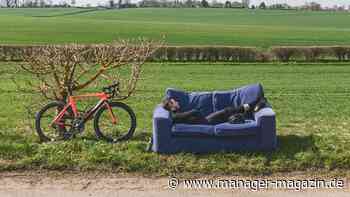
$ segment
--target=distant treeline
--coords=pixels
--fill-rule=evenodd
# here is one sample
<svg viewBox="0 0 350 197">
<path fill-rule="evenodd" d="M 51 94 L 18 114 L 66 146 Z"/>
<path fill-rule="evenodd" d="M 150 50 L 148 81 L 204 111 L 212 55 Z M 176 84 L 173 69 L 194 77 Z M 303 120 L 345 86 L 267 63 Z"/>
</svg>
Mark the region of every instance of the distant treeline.
<svg viewBox="0 0 350 197">
<path fill-rule="evenodd" d="M 278 1 L 272 4 L 268 4 L 264 2 L 262 2 L 258 5 L 250 3 L 250 0 L 243 0 L 241 1 L 237 0 L 220 2 L 215 0 L 210 1 L 208 0 L 142 0 L 136 3 L 132 3 L 131 0 L 110 0 L 106 2 L 108 3 L 100 4 L 97 6 L 91 6 L 91 4 L 87 4 L 83 6 L 84 8 L 89 7 L 117 8 L 135 8 L 139 7 L 141 8 L 145 7 L 162 8 L 239 8 L 262 9 L 297 9 L 318 11 L 323 10 L 343 11 L 347 9 L 350 10 L 350 5 L 348 9 L 344 6 L 323 7 L 318 3 L 315 2 L 307 3 L 301 6 L 296 6 L 292 7 L 286 3 L 278 3 Z M 15 7 L 32 8 L 40 8 L 59 7 L 66 8 L 73 7 L 77 7 L 76 0 L 65 1 L 61 1 L 55 4 L 52 0 L 0 0 L 0 7 L 17 8 Z"/>
<path fill-rule="evenodd" d="M 130 8 L 143 7 L 166 8 L 186 7 L 191 8 L 202 7 L 206 8 L 210 7 L 221 8 L 225 7 L 240 8 L 248 8 L 249 6 L 248 4 L 236 1 L 227 1 L 224 3 L 214 1 L 210 2 L 206 0 L 187 0 L 183 1 L 177 0 L 142 0 L 137 3 L 133 3 L 129 0 L 111 0 L 106 3 L 94 7 L 115 8 Z M 72 7 L 76 7 L 76 0 L 72 0 L 69 2 L 65 1 L 61 1 L 56 4 L 52 2 L 54 1 L 48 0 L 23 0 L 25 1 L 17 0 L 0 0 L 0 4 L 2 7 L 15 8 L 19 7 L 26 8 L 41 8 L 58 7 L 67 8 Z M 82 7 L 92 7 L 91 4 L 87 4 Z"/>
<path fill-rule="evenodd" d="M 159 48 L 149 61 L 178 61 L 182 62 L 189 61 L 206 61 L 213 62 L 217 61 L 232 62 L 271 62 L 275 61 L 279 62 L 300 61 L 312 62 L 325 61 L 350 61 L 350 46 L 277 46 L 266 49 L 260 49 L 253 47 L 220 46 L 219 46 L 164 46 Z M 36 47 L 40 47 L 40 45 L 0 45 L 0 61 L 23 61 L 23 54 L 31 50 Z M 88 49 L 94 47 L 94 45 L 80 45 Z"/>
<path fill-rule="evenodd" d="M 54 7 L 60 8 L 67 8 L 72 7 L 76 5 L 76 0 L 72 0 L 68 3 L 67 1 L 61 1 L 57 3 L 55 3 L 51 0 L 0 0 L 0 7 L 15 8 L 51 8 L 49 7 L 56 8 Z"/>
<path fill-rule="evenodd" d="M 350 61 L 350 46 L 275 46 L 268 49 L 259 49 L 255 47 L 218 46 L 167 46 L 161 48 L 153 55 L 152 60 L 155 61 L 210 61 L 239 62 L 268 62 L 277 61 L 281 62 L 298 61 L 314 62 L 321 61 Z"/>
</svg>

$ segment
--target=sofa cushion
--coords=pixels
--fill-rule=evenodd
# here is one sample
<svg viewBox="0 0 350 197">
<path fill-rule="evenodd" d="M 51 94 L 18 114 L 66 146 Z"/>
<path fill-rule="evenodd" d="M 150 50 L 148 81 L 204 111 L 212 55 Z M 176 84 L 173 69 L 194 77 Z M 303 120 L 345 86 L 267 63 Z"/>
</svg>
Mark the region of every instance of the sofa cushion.
<svg viewBox="0 0 350 197">
<path fill-rule="evenodd" d="M 193 92 L 189 94 L 189 102 L 187 106 L 186 110 L 197 109 L 198 109 L 203 117 L 204 117 L 212 113 L 213 113 L 213 94 L 209 92 Z"/>
<path fill-rule="evenodd" d="M 263 88 L 261 84 L 255 84 L 246 86 L 243 87 L 238 89 L 238 93 L 241 101 L 241 104 L 247 103 L 251 105 L 255 105 L 258 101 L 260 98 L 264 97 L 264 93 Z"/>
<path fill-rule="evenodd" d="M 189 124 L 174 124 L 172 128 L 172 134 L 178 136 L 214 136 L 214 130 L 215 130 L 213 125 L 207 125 Z"/>
<path fill-rule="evenodd" d="M 253 85 L 249 85 L 241 87 L 241 88 L 228 91 L 217 91 L 213 93 L 213 111 L 218 111 L 223 109 L 228 106 L 238 107 L 239 106 L 246 103 L 252 105 L 258 101 L 258 99 L 264 96 L 263 88 L 262 88 L 261 84 L 251 84 Z"/>
<path fill-rule="evenodd" d="M 214 109 L 212 110 L 216 111 L 219 111 L 223 109 L 228 106 L 232 106 L 236 108 L 236 107 L 240 106 L 241 102 L 240 98 L 237 93 L 238 92 L 230 91 L 218 91 L 214 92 L 213 97 Z"/>
<path fill-rule="evenodd" d="M 250 135 L 256 135 L 258 130 L 258 126 L 256 121 L 252 120 L 246 120 L 246 122 L 241 124 L 237 124 L 223 123 L 216 125 L 215 126 L 215 135 L 218 136 L 231 136 Z"/>
</svg>

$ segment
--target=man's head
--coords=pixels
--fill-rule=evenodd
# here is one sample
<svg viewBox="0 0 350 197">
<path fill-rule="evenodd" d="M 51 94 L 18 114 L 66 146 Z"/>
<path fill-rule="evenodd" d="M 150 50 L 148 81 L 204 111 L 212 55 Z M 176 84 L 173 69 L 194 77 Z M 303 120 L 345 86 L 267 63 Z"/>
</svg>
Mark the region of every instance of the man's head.
<svg viewBox="0 0 350 197">
<path fill-rule="evenodd" d="M 172 98 L 167 98 L 162 101 L 162 105 L 166 110 L 174 112 L 178 111 L 180 108 L 179 102 Z"/>
</svg>

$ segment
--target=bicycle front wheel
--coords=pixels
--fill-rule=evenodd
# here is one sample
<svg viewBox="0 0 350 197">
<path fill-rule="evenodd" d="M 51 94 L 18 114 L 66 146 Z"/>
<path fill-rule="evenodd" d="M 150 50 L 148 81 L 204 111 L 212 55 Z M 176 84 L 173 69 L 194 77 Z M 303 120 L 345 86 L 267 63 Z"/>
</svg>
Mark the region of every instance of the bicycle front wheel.
<svg viewBox="0 0 350 197">
<path fill-rule="evenodd" d="M 109 142 L 116 142 L 118 141 L 127 140 L 132 137 L 134 132 L 136 128 L 136 117 L 132 109 L 127 105 L 123 103 L 117 102 L 111 102 L 107 104 L 109 104 L 111 108 L 111 112 L 107 106 L 100 109 L 96 114 L 94 118 L 94 126 L 95 132 L 98 138 L 107 140 Z"/>
</svg>

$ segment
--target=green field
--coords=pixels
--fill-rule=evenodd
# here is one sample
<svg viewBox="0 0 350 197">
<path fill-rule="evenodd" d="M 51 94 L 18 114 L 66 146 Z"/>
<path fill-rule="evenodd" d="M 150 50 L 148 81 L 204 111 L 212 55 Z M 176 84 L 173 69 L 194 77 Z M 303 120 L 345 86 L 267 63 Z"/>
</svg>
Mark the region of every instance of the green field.
<svg viewBox="0 0 350 197">
<path fill-rule="evenodd" d="M 141 9 L 105 10 L 65 9 L 0 9 L 0 43 L 19 44 L 44 43 L 64 43 L 68 42 L 91 43 L 109 42 L 119 38 L 134 38 L 140 36 L 158 39 L 165 35 L 167 44 L 176 45 L 234 45 L 268 47 L 274 45 L 341 45 L 350 44 L 350 12 L 320 12 L 264 10 L 222 9 L 175 9 L 139 8 Z"/>
<path fill-rule="evenodd" d="M 28 119 L 22 104 L 35 97 L 35 95 L 23 95 L 16 92 L 9 75 L 2 75 L 0 86 L 0 169 L 4 170 L 21 168 L 26 169 L 75 169 L 112 170 L 118 172 L 136 172 L 156 175 L 183 174 L 189 173 L 220 174 L 256 174 L 302 170 L 325 170 L 329 172 L 336 170 L 350 170 L 350 154 L 349 150 L 350 138 L 349 128 L 350 118 L 349 98 L 350 94 L 350 64 L 211 64 L 207 63 L 175 64 L 169 63 L 163 64 L 147 63 L 139 87 L 134 97 L 126 101 L 136 112 L 138 120 L 138 127 L 134 137 L 131 141 L 113 145 L 99 141 L 95 141 L 92 130 L 88 128 L 84 135 L 70 141 L 43 144 L 39 144 L 33 130 L 25 124 Z M 175 87 L 187 90 L 205 91 L 216 90 L 225 90 L 255 82 L 261 82 L 265 88 L 265 93 L 277 114 L 277 127 L 279 146 L 278 151 L 271 153 L 240 153 L 200 155 L 186 154 L 180 154 L 168 156 L 145 152 L 146 143 L 151 135 L 151 126 L 152 110 L 161 99 L 167 87 Z M 14 69 L 17 63 L 0 63 L 0 71 Z M 31 77 L 23 73 L 19 73 L 15 76 L 18 82 Z"/>
</svg>

